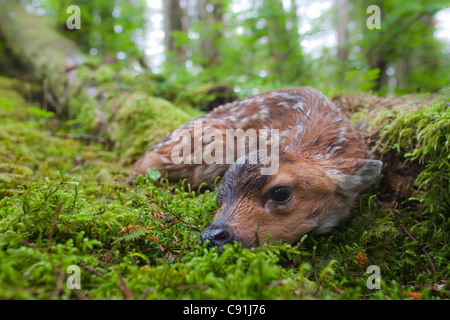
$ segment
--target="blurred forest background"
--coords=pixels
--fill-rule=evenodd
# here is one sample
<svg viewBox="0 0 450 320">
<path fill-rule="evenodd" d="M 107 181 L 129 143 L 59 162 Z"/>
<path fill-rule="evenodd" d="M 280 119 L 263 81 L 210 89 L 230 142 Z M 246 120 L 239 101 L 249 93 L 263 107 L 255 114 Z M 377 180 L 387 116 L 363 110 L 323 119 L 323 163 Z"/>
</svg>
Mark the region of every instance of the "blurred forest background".
<svg viewBox="0 0 450 320">
<path fill-rule="evenodd" d="M 170 82 L 191 83 L 226 83 L 239 95 L 246 96 L 267 90 L 287 86 L 310 85 L 328 94 L 335 92 L 375 91 L 381 94 L 391 93 L 436 92 L 450 83 L 450 11 L 448 2 L 440 0 L 415 0 L 406 2 L 398 0 L 372 1 L 340 0 L 137 0 L 100 0 L 96 1 L 82 0 L 65 1 L 55 0 L 20 0 L 28 13 L 44 17 L 65 36 L 74 40 L 81 50 L 92 59 L 130 70 L 136 74 L 147 72 L 164 75 Z M 78 5 L 81 10 L 81 30 L 69 30 L 66 26 L 69 5 Z M 381 10 L 381 29 L 369 29 L 366 24 L 372 13 L 367 13 L 368 5 L 378 5 Z M 5 47 L 0 40 L 0 70 L 5 73 L 11 72 L 11 64 L 5 56 Z"/>
</svg>

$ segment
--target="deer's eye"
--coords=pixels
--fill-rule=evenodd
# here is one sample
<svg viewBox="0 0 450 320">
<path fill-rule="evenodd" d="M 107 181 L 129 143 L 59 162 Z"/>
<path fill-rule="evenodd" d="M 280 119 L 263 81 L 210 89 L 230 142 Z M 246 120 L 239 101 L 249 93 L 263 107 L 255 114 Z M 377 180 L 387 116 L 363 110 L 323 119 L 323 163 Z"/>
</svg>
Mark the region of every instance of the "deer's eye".
<svg viewBox="0 0 450 320">
<path fill-rule="evenodd" d="M 291 198 L 292 190 L 290 187 L 283 186 L 281 187 L 274 188 L 271 195 L 271 199 L 274 201 L 281 203 L 287 202 Z"/>
</svg>

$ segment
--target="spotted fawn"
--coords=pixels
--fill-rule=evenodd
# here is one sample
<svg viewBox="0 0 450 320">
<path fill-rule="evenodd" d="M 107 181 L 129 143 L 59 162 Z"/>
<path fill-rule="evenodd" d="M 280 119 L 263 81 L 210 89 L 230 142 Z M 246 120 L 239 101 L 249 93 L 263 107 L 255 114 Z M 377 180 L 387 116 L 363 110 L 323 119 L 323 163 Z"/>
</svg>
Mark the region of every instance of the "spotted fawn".
<svg viewBox="0 0 450 320">
<path fill-rule="evenodd" d="M 218 176 L 222 177 L 218 186 L 217 201 L 220 206 L 213 223 L 201 233 L 200 242 L 209 241 L 210 245 L 222 246 L 233 241 L 241 242 L 245 248 L 263 244 L 270 233 L 270 241 L 282 240 L 292 244 L 302 235 L 314 228 L 320 233 L 327 232 L 350 215 L 351 208 L 360 191 L 374 182 L 379 175 L 382 163 L 376 160 L 367 159 L 366 145 L 359 131 L 333 103 L 321 93 L 309 86 L 276 90 L 222 105 L 205 115 L 186 124 L 168 135 L 148 151 L 135 165 L 137 172 L 145 174 L 148 168 L 154 167 L 171 180 L 186 178 L 194 189 L 202 183 L 212 184 Z"/>
</svg>

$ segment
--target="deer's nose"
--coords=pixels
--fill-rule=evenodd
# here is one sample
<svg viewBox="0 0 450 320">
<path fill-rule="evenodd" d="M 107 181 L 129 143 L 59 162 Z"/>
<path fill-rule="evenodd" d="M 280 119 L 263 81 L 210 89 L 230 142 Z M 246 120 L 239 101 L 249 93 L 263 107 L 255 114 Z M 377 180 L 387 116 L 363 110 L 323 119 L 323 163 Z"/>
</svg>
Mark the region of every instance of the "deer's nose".
<svg viewBox="0 0 450 320">
<path fill-rule="evenodd" d="M 231 242 L 235 239 L 232 232 L 230 228 L 224 227 L 219 227 L 211 225 L 211 226 L 204 230 L 201 235 L 200 238 L 200 244 L 202 244 L 206 241 L 209 240 L 210 242 L 210 246 L 217 246 L 219 247 Z"/>
</svg>

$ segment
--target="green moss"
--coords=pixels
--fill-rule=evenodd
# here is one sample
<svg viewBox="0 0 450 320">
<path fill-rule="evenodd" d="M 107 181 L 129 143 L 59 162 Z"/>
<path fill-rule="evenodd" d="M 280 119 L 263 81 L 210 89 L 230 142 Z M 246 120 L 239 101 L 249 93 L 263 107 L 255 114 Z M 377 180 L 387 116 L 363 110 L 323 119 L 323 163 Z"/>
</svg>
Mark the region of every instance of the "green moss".
<svg viewBox="0 0 450 320">
<path fill-rule="evenodd" d="M 128 159 L 135 160 L 142 155 L 143 150 L 147 150 L 152 145 L 161 139 L 167 134 L 183 124 L 194 118 L 194 112 L 188 113 L 179 109 L 166 100 L 154 97 L 147 97 L 139 92 L 129 96 L 123 103 L 116 117 L 117 126 L 112 134 L 113 140 L 117 141 L 117 147 L 122 154 L 122 159 Z"/>
<path fill-rule="evenodd" d="M 207 83 L 198 84 L 193 87 L 187 86 L 181 87 L 177 94 L 173 102 L 177 105 L 186 107 L 190 106 L 194 106 L 200 108 L 204 110 L 208 110 L 208 102 L 213 100 L 220 96 L 219 93 L 213 94 L 208 93 L 215 88 L 220 87 L 220 84 L 211 82 L 205 82 Z"/>
<path fill-rule="evenodd" d="M 45 114 L 37 114 L 34 119 L 18 116 L 9 107 L 2 109 L 9 114 L 8 120 L 1 119 L 0 147 L 0 297 L 6 299 L 121 299 L 125 298 L 166 299 L 407 299 L 409 291 L 420 292 L 423 299 L 448 299 L 448 256 L 449 224 L 443 208 L 449 203 L 443 196 L 437 209 L 437 198 L 425 193 L 434 204 L 433 210 L 417 211 L 417 199 L 398 203 L 395 210 L 384 204 L 381 183 L 364 193 L 356 205 L 352 218 L 328 235 L 309 234 L 293 245 L 274 243 L 251 249 L 243 249 L 239 244 L 227 245 L 220 255 L 216 249 L 208 250 L 198 244 L 200 232 L 210 224 L 218 207 L 215 198 L 215 190 L 199 194 L 194 190 L 185 189 L 181 183 L 170 184 L 153 172 L 130 181 L 128 169 L 120 162 L 126 155 L 131 158 L 181 123 L 194 116 L 181 111 L 164 99 L 148 98 L 137 94 L 117 112 L 119 127 L 112 132 L 120 143 L 117 150 L 109 151 L 99 144 L 85 144 L 78 140 L 48 136 L 45 132 L 48 119 Z M 438 160 L 449 155 L 446 143 L 448 111 L 441 104 L 423 108 L 418 114 L 396 115 L 382 136 L 383 145 L 390 151 L 399 140 L 399 152 L 414 161 L 423 161 L 423 165 L 432 175 L 434 185 L 441 180 L 440 189 L 449 181 L 434 175 L 442 168 Z M 378 265 L 381 273 L 381 290 L 367 289 L 367 265 Z M 80 266 L 82 288 L 74 291 L 66 286 L 68 266 Z M 415 139 L 398 140 L 401 129 L 417 134 Z M 7 106 L 14 107 L 19 100 L 8 98 Z M 412 241 L 404 229 L 417 239 Z M 425 251 L 435 266 L 434 272 Z"/>
<path fill-rule="evenodd" d="M 374 123 L 379 126 L 381 122 L 387 122 L 380 134 L 381 153 L 393 150 L 404 155 L 405 158 L 424 167 L 422 171 L 417 175 L 414 186 L 423 191 L 423 196 L 410 199 L 420 201 L 424 206 L 424 211 L 439 215 L 450 212 L 450 134 L 450 111 L 449 100 L 422 107 L 419 111 L 414 111 L 406 113 L 401 110 L 395 110 L 389 118 L 383 117 Z M 447 220 L 443 216 L 443 221 Z"/>
<path fill-rule="evenodd" d="M 29 119 L 29 115 L 26 113 L 26 109 L 29 107 L 27 102 L 25 98 L 31 92 L 34 87 L 29 83 L 18 80 L 0 76 L 0 118 L 2 123 L 6 122 L 12 118 L 18 119 L 25 120 Z"/>
</svg>

